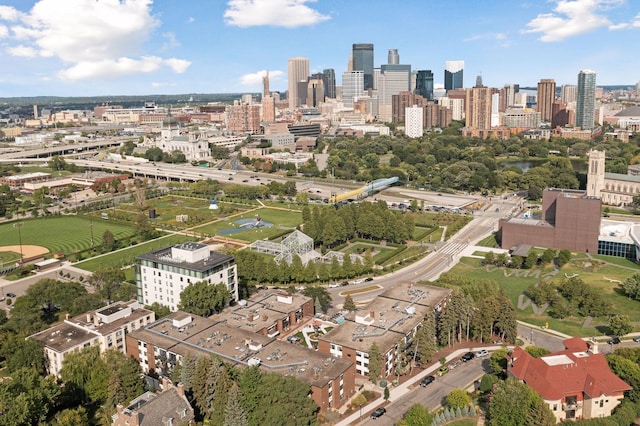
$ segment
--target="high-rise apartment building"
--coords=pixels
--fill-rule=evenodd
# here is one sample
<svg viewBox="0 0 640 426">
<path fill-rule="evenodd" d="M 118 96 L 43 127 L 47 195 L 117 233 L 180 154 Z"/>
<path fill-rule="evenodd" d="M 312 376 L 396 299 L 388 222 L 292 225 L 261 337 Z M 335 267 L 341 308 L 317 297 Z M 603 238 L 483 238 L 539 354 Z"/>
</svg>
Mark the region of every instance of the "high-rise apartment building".
<svg viewBox="0 0 640 426">
<path fill-rule="evenodd" d="M 505 96 L 505 102 L 504 100 L 505 109 L 512 106 L 516 105 L 516 95 L 519 91 L 519 84 L 507 84 L 504 86 Z"/>
<path fill-rule="evenodd" d="M 398 50 L 396 49 L 389 49 L 388 54 L 388 64 L 399 64 L 399 57 Z"/>
<path fill-rule="evenodd" d="M 261 105 L 255 104 L 250 104 L 242 102 L 234 101 L 234 105 L 228 105 L 226 109 L 227 119 L 227 129 L 236 134 L 241 134 L 248 133 L 255 134 L 260 132 L 260 113 Z"/>
<path fill-rule="evenodd" d="M 423 107 L 414 105 L 414 106 L 405 108 L 405 134 L 409 137 L 415 138 L 423 136 L 423 117 L 424 109 Z"/>
<path fill-rule="evenodd" d="M 456 60 L 454 61 L 445 61 L 444 82 L 445 90 L 459 89 L 464 87 L 464 80 L 463 76 L 464 66 L 464 60 Z"/>
<path fill-rule="evenodd" d="M 565 104 L 569 104 L 577 101 L 577 85 L 563 85 L 561 89 L 561 102 Z"/>
<path fill-rule="evenodd" d="M 466 127 L 473 129 L 491 129 L 492 107 L 492 95 L 494 91 L 493 89 L 483 86 L 476 86 L 466 90 L 465 109 Z"/>
<path fill-rule="evenodd" d="M 335 73 L 334 69 L 323 69 L 323 73 L 325 77 L 325 97 L 332 99 L 336 99 L 336 84 Z"/>
<path fill-rule="evenodd" d="M 298 88 L 301 81 L 307 81 L 309 74 L 309 58 L 296 57 L 288 60 L 288 91 L 289 109 L 295 109 L 299 104 L 299 95 Z"/>
<path fill-rule="evenodd" d="M 352 108 L 354 103 L 354 99 L 356 100 L 364 95 L 364 71 L 352 71 L 350 72 L 344 72 L 342 79 L 342 99 L 345 107 Z"/>
<path fill-rule="evenodd" d="M 578 86 L 576 112 L 576 126 L 579 127 L 583 130 L 589 130 L 594 128 L 595 116 L 595 108 L 596 74 L 594 71 L 588 70 L 581 70 L 578 75 Z"/>
<path fill-rule="evenodd" d="M 263 97 L 261 101 L 262 111 L 262 116 L 261 120 L 265 122 L 275 122 L 275 98 L 270 95 L 268 95 Z"/>
<path fill-rule="evenodd" d="M 544 122 L 551 122 L 553 117 L 553 103 L 555 102 L 556 82 L 552 79 L 541 79 L 537 86 L 537 110 L 541 115 L 541 120 Z"/>
<path fill-rule="evenodd" d="M 373 80 L 374 58 L 374 45 L 366 43 L 358 43 L 352 45 L 352 71 L 362 71 L 364 79 L 364 88 L 365 90 L 374 88 Z"/>
<path fill-rule="evenodd" d="M 416 83 L 414 93 L 421 96 L 426 99 L 433 101 L 434 79 L 433 74 L 431 70 L 418 70 L 416 77 Z"/>
<path fill-rule="evenodd" d="M 421 95 L 407 91 L 403 91 L 392 96 L 392 122 L 396 123 L 405 122 L 405 113 L 407 108 L 414 106 L 423 107 L 427 105 L 428 101 Z"/>
</svg>

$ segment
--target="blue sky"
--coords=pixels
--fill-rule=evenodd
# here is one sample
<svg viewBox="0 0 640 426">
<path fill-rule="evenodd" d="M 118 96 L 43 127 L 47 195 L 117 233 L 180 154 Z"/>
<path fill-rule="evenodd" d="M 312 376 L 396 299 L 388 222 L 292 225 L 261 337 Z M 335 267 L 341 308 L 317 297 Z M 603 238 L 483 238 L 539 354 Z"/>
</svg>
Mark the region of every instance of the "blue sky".
<svg viewBox="0 0 640 426">
<path fill-rule="evenodd" d="M 312 73 L 333 67 L 339 80 L 346 69 L 352 43 L 374 43 L 376 67 L 387 62 L 388 48 L 399 49 L 401 63 L 411 64 L 413 69 L 432 69 L 436 83 L 442 83 L 445 60 L 465 60 L 465 86 L 471 87 L 480 73 L 486 86 L 497 87 L 510 83 L 533 87 L 540 78 L 554 78 L 558 84 L 576 84 L 579 69 L 596 70 L 598 84 L 635 84 L 640 78 L 640 57 L 635 46 L 640 39 L 640 0 L 634 0 L 292 0 L 0 0 L 0 97 L 50 95 L 67 96 L 126 95 L 189 93 L 255 92 L 260 90 L 260 76 L 268 69 L 271 76 L 271 90 L 286 90 L 287 59 L 296 56 L 309 57 Z"/>
</svg>

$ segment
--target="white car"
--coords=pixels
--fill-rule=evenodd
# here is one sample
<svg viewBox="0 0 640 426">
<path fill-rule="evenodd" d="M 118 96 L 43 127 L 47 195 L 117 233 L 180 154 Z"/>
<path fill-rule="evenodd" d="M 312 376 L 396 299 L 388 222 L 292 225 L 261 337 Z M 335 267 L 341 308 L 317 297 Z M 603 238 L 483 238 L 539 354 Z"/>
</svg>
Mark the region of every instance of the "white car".
<svg viewBox="0 0 640 426">
<path fill-rule="evenodd" d="M 332 283 L 331 285 L 330 283 L 328 287 L 331 288 L 338 288 L 340 285 L 337 283 Z"/>
<path fill-rule="evenodd" d="M 486 350 L 484 349 L 477 352 L 475 353 L 476 357 L 484 357 L 489 355 L 489 352 Z"/>
<path fill-rule="evenodd" d="M 365 280 L 361 279 L 357 279 L 359 280 L 355 280 L 354 279 L 353 284 L 359 284 L 363 282 Z"/>
</svg>

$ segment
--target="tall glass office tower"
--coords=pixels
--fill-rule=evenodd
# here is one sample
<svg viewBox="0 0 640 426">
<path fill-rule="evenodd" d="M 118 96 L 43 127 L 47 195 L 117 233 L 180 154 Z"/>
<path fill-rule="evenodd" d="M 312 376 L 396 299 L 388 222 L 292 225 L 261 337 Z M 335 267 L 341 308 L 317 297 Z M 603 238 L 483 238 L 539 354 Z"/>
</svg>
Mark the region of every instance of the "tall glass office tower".
<svg viewBox="0 0 640 426">
<path fill-rule="evenodd" d="M 323 69 L 323 73 L 326 79 L 325 92 L 325 96 L 332 99 L 336 99 L 336 85 L 335 72 L 333 68 L 329 69 Z"/>
<path fill-rule="evenodd" d="M 362 71 L 364 75 L 364 90 L 373 89 L 374 86 L 373 81 L 374 57 L 374 45 L 372 44 L 358 43 L 360 44 L 353 44 L 352 49 L 353 71 Z"/>
<path fill-rule="evenodd" d="M 576 112 L 576 126 L 584 130 L 589 130 L 594 128 L 595 118 L 595 101 L 596 79 L 596 72 L 589 70 L 581 70 L 578 75 L 578 82 Z"/>
<path fill-rule="evenodd" d="M 433 74 L 431 70 L 418 70 L 416 78 L 416 87 L 414 93 L 423 97 L 428 100 L 433 101 L 434 79 Z"/>
<path fill-rule="evenodd" d="M 445 90 L 449 90 L 461 88 L 464 88 L 463 74 L 464 66 L 464 60 L 457 60 L 455 61 L 445 61 L 445 65 L 444 80 Z"/>
</svg>

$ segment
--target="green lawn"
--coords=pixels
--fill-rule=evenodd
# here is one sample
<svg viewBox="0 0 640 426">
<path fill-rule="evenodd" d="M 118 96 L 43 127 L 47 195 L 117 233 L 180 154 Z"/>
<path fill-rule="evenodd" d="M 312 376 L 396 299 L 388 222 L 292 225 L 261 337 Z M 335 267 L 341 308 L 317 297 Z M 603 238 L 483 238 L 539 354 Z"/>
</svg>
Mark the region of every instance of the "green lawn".
<svg viewBox="0 0 640 426">
<path fill-rule="evenodd" d="M 268 208 L 260 208 L 260 209 L 236 216 L 227 220 L 201 226 L 194 228 L 195 231 L 209 235 L 221 235 L 250 242 L 260 239 L 271 239 L 287 231 L 279 227 L 294 228 L 302 223 L 302 216 L 300 211 L 291 211 Z M 228 229 L 236 229 L 241 227 L 235 221 L 240 219 L 254 218 L 258 216 L 264 221 L 272 223 L 274 226 L 267 228 L 251 229 L 244 231 L 228 234 L 219 234 L 220 231 Z"/>
<path fill-rule="evenodd" d="M 0 252 L 0 268 L 4 266 L 7 266 L 16 262 L 20 260 L 20 254 L 15 252 Z"/>
<path fill-rule="evenodd" d="M 531 285 L 537 283 L 553 270 L 550 266 L 536 274 L 537 269 L 524 270 L 490 267 L 488 273 L 486 268 L 481 265 L 481 259 L 469 258 L 463 258 L 451 272 L 476 280 L 491 280 L 497 282 L 509 297 L 516 309 L 517 319 L 542 326 L 548 322 L 551 328 L 575 336 L 586 337 L 604 334 L 601 329 L 597 331 L 596 327 L 606 326 L 608 318 L 595 318 L 588 329 L 582 327 L 585 317 L 571 317 L 560 320 L 552 318 L 545 313 L 541 315 L 535 315 L 530 306 L 523 310 L 517 308 L 518 297 Z M 575 274 L 611 302 L 613 312 L 627 315 L 632 322 L 640 323 L 640 302 L 628 298 L 617 291 L 618 284 L 612 280 L 622 281 L 636 273 L 640 272 L 640 267 L 629 262 L 623 262 L 611 257 L 598 257 L 617 264 L 622 263 L 624 267 L 619 267 L 613 264 L 589 261 L 584 257 L 577 256 L 570 263 L 566 265 L 554 276 L 548 279 L 558 282 L 567 276 Z"/>
<path fill-rule="evenodd" d="M 80 216 L 55 216 L 22 220 L 18 222 L 5 223 L 0 225 L 0 241 L 2 245 L 20 245 L 20 236 L 23 245 L 35 245 L 47 247 L 52 253 L 62 252 L 68 255 L 91 248 L 92 235 L 96 246 L 101 244 L 103 233 L 108 229 L 117 240 L 123 239 L 132 236 L 134 232 L 132 226 L 101 219 L 92 219 Z M 13 224 L 22 223 L 19 231 Z"/>
<path fill-rule="evenodd" d="M 90 271 L 94 271 L 102 267 L 107 267 L 114 266 L 121 267 L 133 264 L 136 256 L 153 250 L 187 241 L 194 241 L 193 237 L 189 237 L 182 235 L 171 235 L 163 237 L 121 250 L 100 256 L 75 264 L 74 266 Z"/>
<path fill-rule="evenodd" d="M 499 245 L 497 239 L 497 234 L 493 234 L 479 241 L 476 245 L 478 246 L 494 248 L 499 248 Z"/>
</svg>

